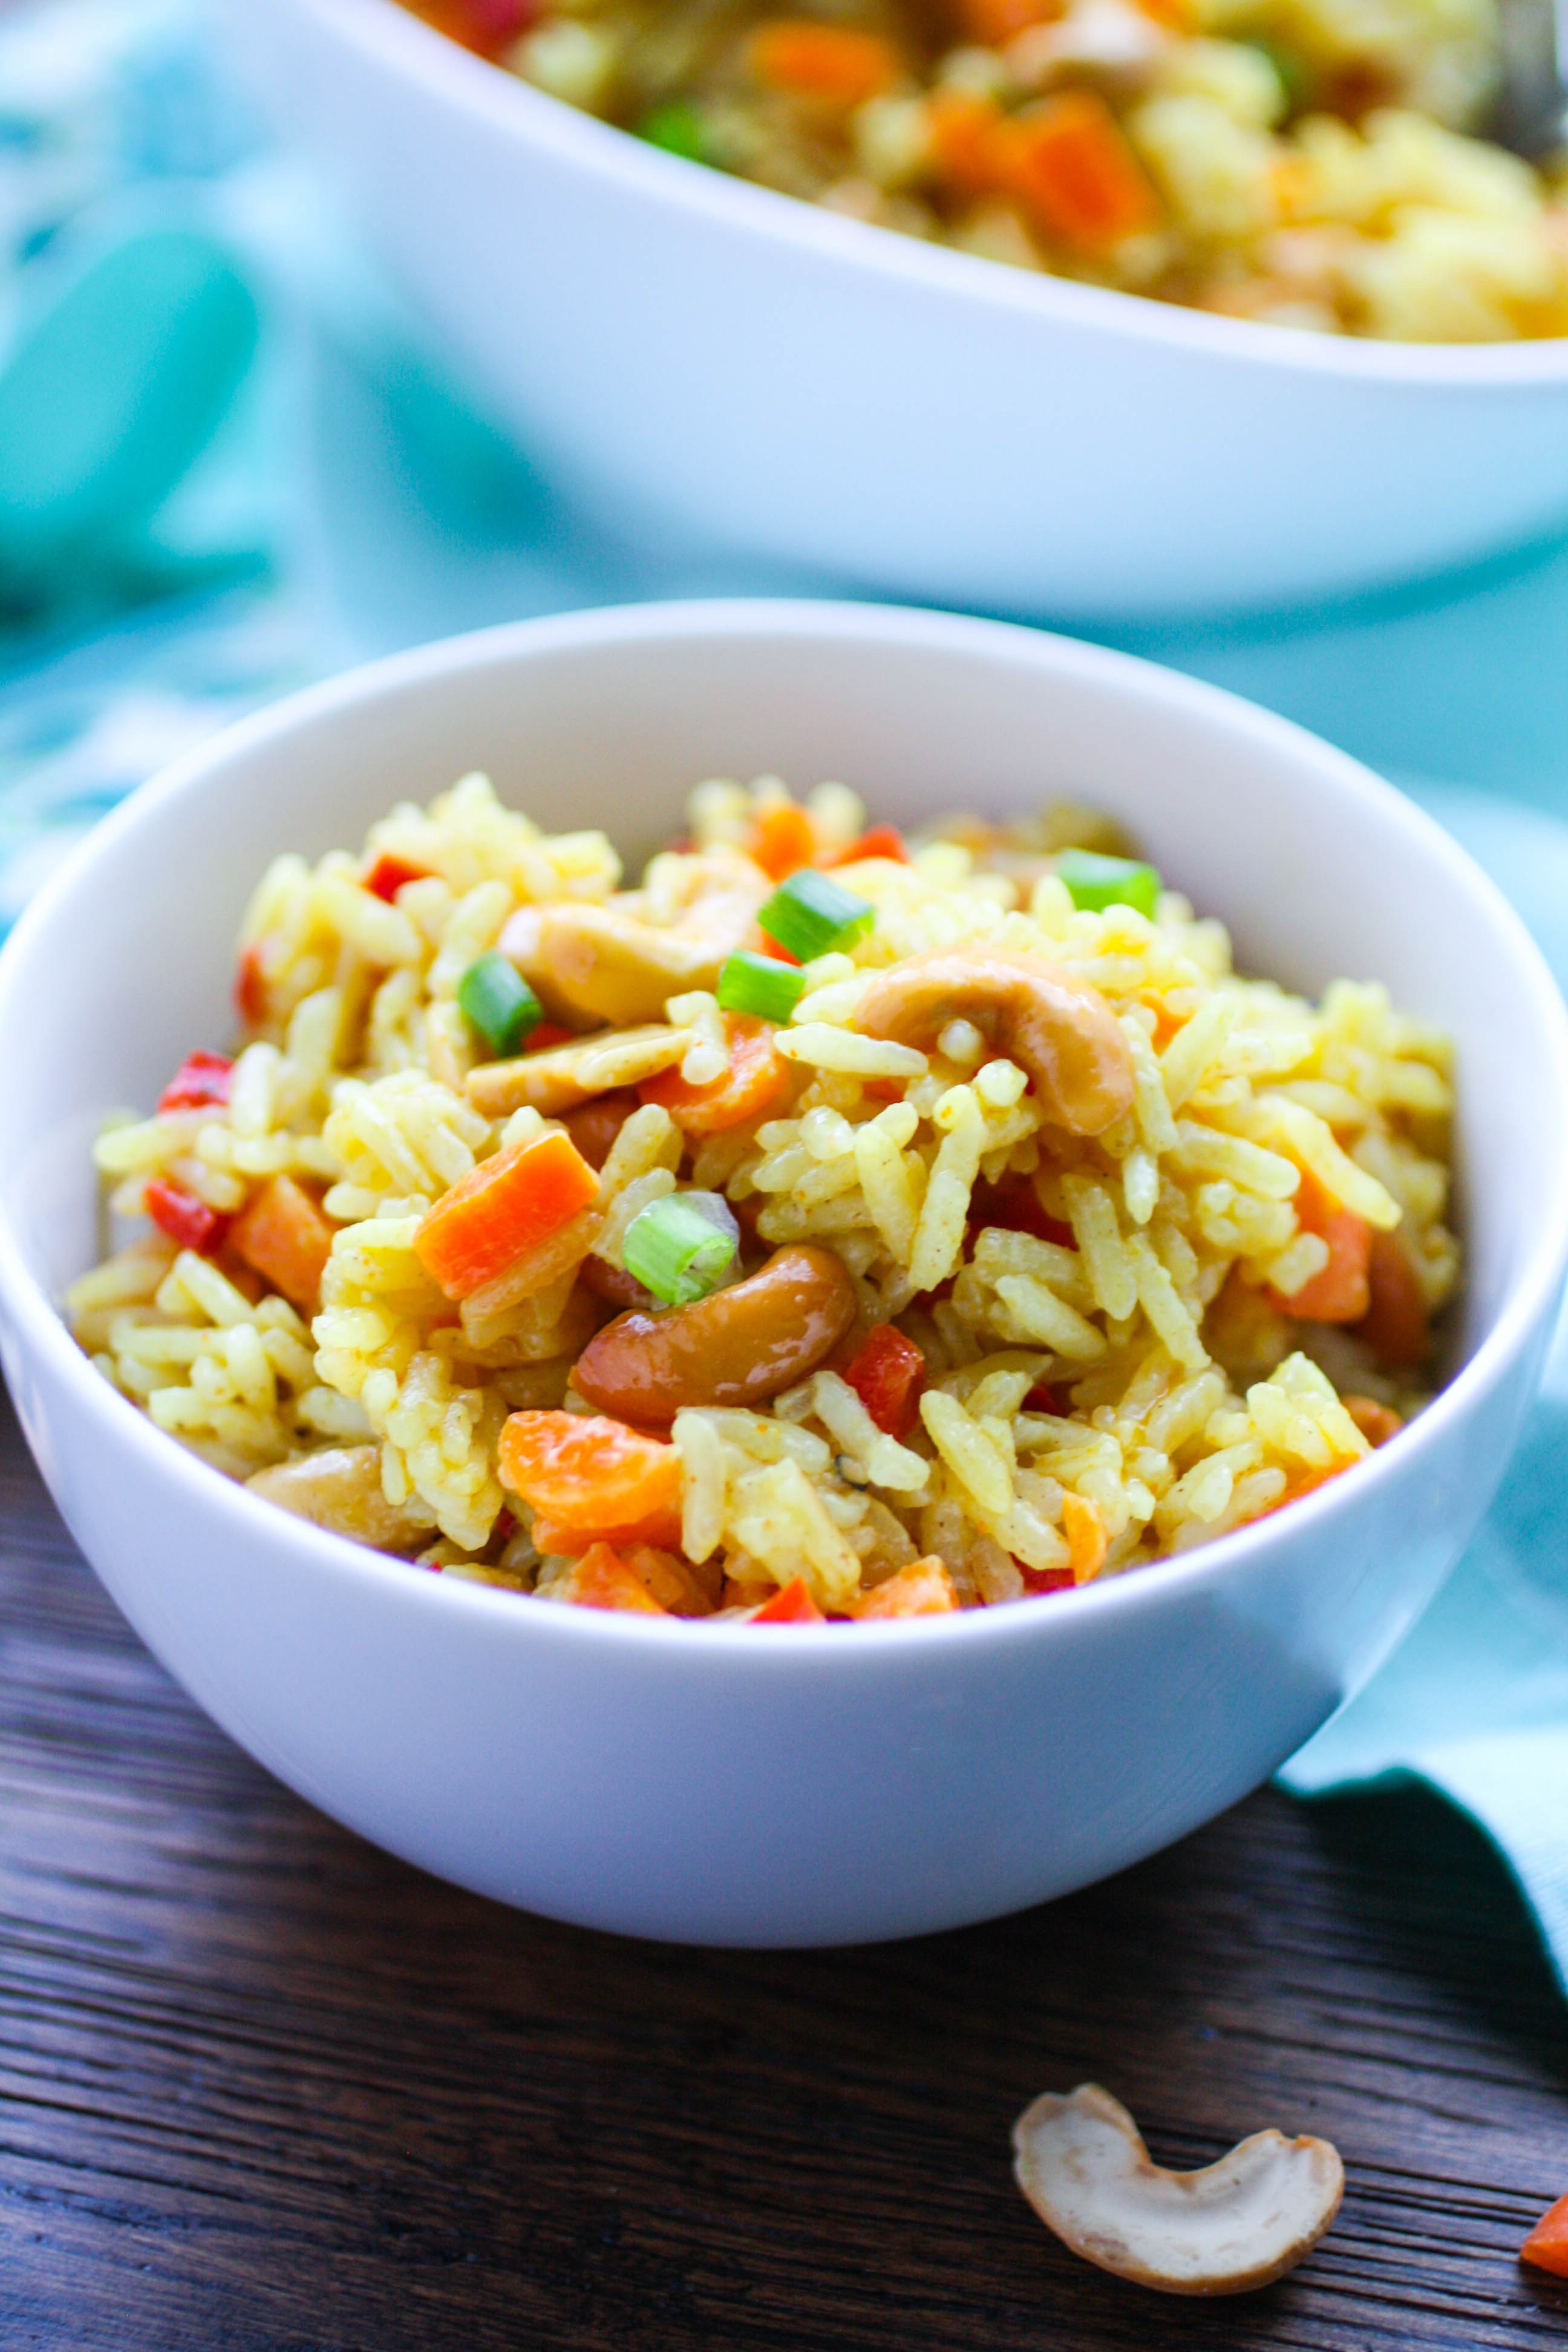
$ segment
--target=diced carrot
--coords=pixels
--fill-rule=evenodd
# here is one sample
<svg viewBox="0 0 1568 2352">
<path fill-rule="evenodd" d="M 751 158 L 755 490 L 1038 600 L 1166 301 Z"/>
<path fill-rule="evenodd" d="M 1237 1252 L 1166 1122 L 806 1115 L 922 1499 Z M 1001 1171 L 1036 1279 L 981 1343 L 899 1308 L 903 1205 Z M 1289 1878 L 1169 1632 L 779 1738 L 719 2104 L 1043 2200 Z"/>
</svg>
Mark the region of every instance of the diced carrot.
<svg viewBox="0 0 1568 2352">
<path fill-rule="evenodd" d="M 747 844 L 748 854 L 773 881 L 780 881 L 816 860 L 818 846 L 816 830 L 806 811 L 790 801 L 766 807 L 756 820 Z"/>
<path fill-rule="evenodd" d="M 861 1622 L 921 1616 L 955 1612 L 960 1604 L 947 1568 L 942 1558 L 931 1554 L 916 1560 L 874 1588 L 852 1605 L 849 1614 Z"/>
<path fill-rule="evenodd" d="M 711 1577 L 696 1569 L 677 1551 L 631 1540 L 621 1545 L 621 1556 L 635 1571 L 657 1603 L 670 1615 L 690 1619 L 712 1614 L 722 1573 L 716 1569 Z"/>
<path fill-rule="evenodd" d="M 1199 29 L 1200 16 L 1193 0 L 1134 0 L 1134 4 L 1150 18 L 1169 29 L 1184 34 L 1195 33 Z"/>
<path fill-rule="evenodd" d="M 564 1114 L 563 1122 L 574 1144 L 586 1162 L 596 1171 L 601 1170 L 626 1118 L 638 1108 L 637 1096 L 628 1090 L 618 1090 L 595 1097 Z"/>
<path fill-rule="evenodd" d="M 227 1103 L 234 1063 L 227 1057 L 198 1049 L 191 1053 L 161 1094 L 157 1107 L 160 1113 Z"/>
<path fill-rule="evenodd" d="M 563 1556 L 586 1549 L 583 1539 L 649 1544 L 668 1550 L 679 1549 L 682 1481 L 679 1454 L 674 1446 L 608 1417 L 527 1410 L 510 1415 L 502 1429 L 499 1448 L 499 1474 L 503 1484 L 528 1502 L 535 1513 L 534 1541 L 541 1551 Z"/>
<path fill-rule="evenodd" d="M 891 824 L 878 824 L 869 828 L 830 860 L 835 866 L 867 859 L 879 859 L 906 864 L 910 863 L 909 852 L 900 830 Z"/>
<path fill-rule="evenodd" d="M 928 100 L 926 116 L 929 144 L 936 174 L 959 197 L 973 201 L 994 192 L 1005 175 L 1005 158 L 998 140 L 1006 120 L 995 100 L 975 93 L 950 90 L 937 92 Z"/>
<path fill-rule="evenodd" d="M 1521 2259 L 1556 2276 L 1568 2277 L 1568 2193 L 1552 2204 L 1530 2232 L 1520 2250 Z"/>
<path fill-rule="evenodd" d="M 634 1565 L 605 1542 L 595 1542 L 579 1559 L 563 1584 L 555 1588 L 560 1597 L 581 1606 L 663 1616 L 669 1613 L 652 1594 Z"/>
<path fill-rule="evenodd" d="M 520 1257 L 570 1222 L 597 1197 L 598 1177 L 563 1131 L 552 1129 L 482 1161 L 433 1207 L 416 1229 L 412 1247 L 429 1274 L 451 1299 L 465 1299 L 500 1275 Z"/>
<path fill-rule="evenodd" d="M 1258 1516 L 1264 1517 L 1270 1516 L 1318 1490 L 1352 1465 L 1347 1462 L 1341 1462 L 1330 1469 L 1322 1471 L 1302 1471 L 1289 1479 L 1285 1489 L 1278 1500 Z"/>
<path fill-rule="evenodd" d="M 289 1176 L 277 1176 L 263 1185 L 235 1220 L 230 1237 L 233 1249 L 308 1318 L 318 1309 L 321 1279 L 331 1250 L 334 1229 L 311 1196 Z"/>
<path fill-rule="evenodd" d="M 1301 1231 L 1318 1235 L 1328 1245 L 1329 1258 L 1325 1267 L 1288 1297 L 1271 1290 L 1268 1295 L 1277 1306 L 1296 1318 L 1330 1323 L 1356 1323 L 1368 1314 L 1370 1300 L 1368 1272 L 1373 1232 L 1367 1221 L 1336 1202 L 1313 1176 L 1303 1171 L 1293 1205 Z"/>
<path fill-rule="evenodd" d="M 1357 1395 L 1345 1395 L 1341 1400 L 1352 1423 L 1373 1448 L 1380 1447 L 1405 1426 L 1403 1418 L 1398 1412 L 1367 1397 Z"/>
<path fill-rule="evenodd" d="M 1076 1585 L 1094 1580 L 1103 1566 L 1110 1544 L 1104 1522 L 1095 1505 L 1069 1489 L 1063 1497 L 1063 1527 L 1069 1550 L 1069 1566 Z"/>
<path fill-rule="evenodd" d="M 500 60 L 522 35 L 531 29 L 542 11 L 539 0 L 415 0 L 415 12 L 451 39 L 493 62 Z"/>
<path fill-rule="evenodd" d="M 773 89 L 848 108 L 858 106 L 889 86 L 899 75 L 899 58 L 891 45 L 878 36 L 848 28 L 795 19 L 781 19 L 761 25 L 752 37 L 749 55 L 755 78 Z"/>
<path fill-rule="evenodd" d="M 390 855 L 381 854 L 363 878 L 363 887 L 366 891 L 388 903 L 394 902 L 399 889 L 410 881 L 425 878 L 426 870 Z"/>
<path fill-rule="evenodd" d="M 1430 1327 L 1425 1295 L 1408 1252 L 1398 1233 L 1375 1232 L 1372 1237 L 1367 1273 L 1368 1307 L 1358 1329 L 1381 1363 L 1391 1370 L 1412 1369 L 1423 1363 L 1430 1349 Z"/>
<path fill-rule="evenodd" d="M 780 1099 L 790 1087 L 789 1066 L 776 1050 L 774 1024 L 759 1017 L 728 1013 L 724 1015 L 731 1065 L 727 1074 L 705 1086 L 690 1087 L 675 1069 L 644 1082 L 638 1090 L 643 1102 L 661 1105 L 688 1135 L 705 1135 L 728 1129 L 756 1118 Z"/>
<path fill-rule="evenodd" d="M 248 1027 L 259 1027 L 265 1020 L 268 1002 L 268 991 L 259 946 L 254 943 L 242 950 L 237 971 L 235 988 L 235 999 L 237 1010 Z"/>
<path fill-rule="evenodd" d="M 572 1042 L 575 1033 L 562 1024 L 542 1020 L 527 1034 L 521 1050 L 525 1054 L 531 1054 Z"/>
<path fill-rule="evenodd" d="M 919 1417 L 919 1398 L 925 1376 L 925 1357 L 918 1345 L 889 1324 L 875 1326 L 843 1374 L 880 1431 L 900 1440 L 911 1430 Z"/>
<path fill-rule="evenodd" d="M 748 1622 L 753 1624 L 815 1624 L 827 1622 L 816 1604 L 804 1578 L 796 1577 L 754 1612 Z"/>
<path fill-rule="evenodd" d="M 1038 23 L 1055 20 L 1064 13 L 1061 0 L 960 0 L 959 15 L 964 30 L 971 40 L 985 47 L 1002 47 L 1019 33 Z"/>
<path fill-rule="evenodd" d="M 1035 224 L 1047 235 L 1089 252 L 1103 250 L 1157 225 L 1162 215 L 1158 198 L 1108 104 L 1093 91 L 1077 88 L 1058 93 L 1008 123 L 1004 139 L 1007 184 Z"/>
<path fill-rule="evenodd" d="M 156 1176 L 143 1188 L 146 1211 L 159 1228 L 182 1248 L 209 1256 L 223 1244 L 230 1221 L 175 1181 Z"/>
</svg>

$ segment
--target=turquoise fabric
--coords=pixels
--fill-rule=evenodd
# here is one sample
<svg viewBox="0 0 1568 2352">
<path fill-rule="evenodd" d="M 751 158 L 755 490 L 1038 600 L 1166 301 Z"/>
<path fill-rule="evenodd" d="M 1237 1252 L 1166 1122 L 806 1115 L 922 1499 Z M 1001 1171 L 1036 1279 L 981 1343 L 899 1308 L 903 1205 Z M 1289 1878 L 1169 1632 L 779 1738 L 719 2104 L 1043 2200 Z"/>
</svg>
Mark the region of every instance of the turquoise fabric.
<svg viewBox="0 0 1568 2352">
<path fill-rule="evenodd" d="M 0 15 L 0 929 L 72 841 L 153 768 L 252 704 L 359 657 L 489 621 L 627 597 L 820 586 L 716 557 L 651 562 L 586 531 L 483 418 L 298 170 L 270 153 L 214 62 L 194 0 L 35 0 Z M 1493 871 L 1568 982 L 1568 546 L 1557 543 L 1456 578 L 1313 613 L 1115 632 L 1114 641 L 1252 695 L 1398 775 Z M 1568 1339 L 1496 1507 L 1452 1581 L 1389 1664 L 1286 1769 L 1284 1785 L 1306 1796 L 1417 1775 L 1472 1813 L 1510 1862 L 1568 1988 Z"/>
</svg>

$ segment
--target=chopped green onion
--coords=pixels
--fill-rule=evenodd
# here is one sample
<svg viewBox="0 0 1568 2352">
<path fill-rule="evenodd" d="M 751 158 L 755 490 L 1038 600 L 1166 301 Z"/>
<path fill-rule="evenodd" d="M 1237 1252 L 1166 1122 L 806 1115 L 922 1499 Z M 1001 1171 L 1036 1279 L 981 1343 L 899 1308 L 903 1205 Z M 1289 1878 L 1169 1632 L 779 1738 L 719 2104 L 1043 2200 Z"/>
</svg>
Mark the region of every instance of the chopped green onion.
<svg viewBox="0 0 1568 2352">
<path fill-rule="evenodd" d="M 642 1210 L 626 1229 L 621 1248 L 626 1270 L 666 1305 L 692 1304 L 719 1287 L 736 1255 L 740 1231 L 727 1202 L 717 1193 L 689 1192 L 668 1194 Z"/>
<path fill-rule="evenodd" d="M 458 986 L 457 1003 L 473 1029 L 500 1058 L 514 1055 L 543 1017 L 543 1007 L 516 968 L 500 950 L 490 950 L 468 967 Z"/>
<path fill-rule="evenodd" d="M 653 109 L 637 126 L 637 134 L 646 142 L 686 160 L 703 164 L 709 160 L 703 123 L 695 110 L 685 102 L 677 100 Z"/>
<path fill-rule="evenodd" d="M 1158 871 L 1147 862 L 1119 858 L 1078 849 L 1061 851 L 1055 861 L 1055 872 L 1067 887 L 1078 909 L 1100 912 L 1114 904 L 1125 904 L 1152 919 L 1163 884 Z"/>
<path fill-rule="evenodd" d="M 788 1024 L 806 987 L 804 971 L 777 961 L 745 950 L 731 953 L 720 971 L 716 997 L 721 1010 L 759 1016 L 778 1024 Z"/>
<path fill-rule="evenodd" d="M 873 906 L 815 869 L 805 866 L 787 877 L 762 908 L 757 919 L 763 932 L 804 964 L 827 953 L 846 948 L 868 933 L 876 922 Z"/>
</svg>

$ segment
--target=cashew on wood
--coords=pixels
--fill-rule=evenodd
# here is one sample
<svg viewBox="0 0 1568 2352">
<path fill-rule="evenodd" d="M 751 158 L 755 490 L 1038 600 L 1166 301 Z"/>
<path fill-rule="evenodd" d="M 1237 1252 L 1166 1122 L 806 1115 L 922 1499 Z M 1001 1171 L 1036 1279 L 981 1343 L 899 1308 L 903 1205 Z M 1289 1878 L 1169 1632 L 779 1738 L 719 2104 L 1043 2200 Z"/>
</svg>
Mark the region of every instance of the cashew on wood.
<svg viewBox="0 0 1568 2352">
<path fill-rule="evenodd" d="M 910 957 L 874 980 L 856 1006 L 855 1025 L 864 1034 L 901 1043 L 930 1042 L 953 1019 L 966 1018 L 990 1037 L 996 1048 L 1027 1073 L 1050 1121 L 1077 1134 L 1097 1136 L 1131 1108 L 1135 1082 L 1130 1049 L 1110 1006 L 1101 994 L 1037 954 L 978 942 Z"/>
<path fill-rule="evenodd" d="M 1026 2197 L 1047 2225 L 1076 2252 L 1107 2271 L 1164 2292 L 1195 2295 L 1227 2294 L 1262 2287 L 1295 2266 L 1326 2231 L 1338 2210 L 1343 2189 L 1343 2167 L 1332 2145 L 1312 2137 L 1287 2140 L 1277 2129 L 1256 2133 L 1202 2170 L 1173 2172 L 1153 2164 L 1131 2115 L 1099 2085 L 1083 2084 L 1069 2095 L 1044 2094 L 1025 2111 L 1014 2127 L 1015 2174 Z"/>
</svg>

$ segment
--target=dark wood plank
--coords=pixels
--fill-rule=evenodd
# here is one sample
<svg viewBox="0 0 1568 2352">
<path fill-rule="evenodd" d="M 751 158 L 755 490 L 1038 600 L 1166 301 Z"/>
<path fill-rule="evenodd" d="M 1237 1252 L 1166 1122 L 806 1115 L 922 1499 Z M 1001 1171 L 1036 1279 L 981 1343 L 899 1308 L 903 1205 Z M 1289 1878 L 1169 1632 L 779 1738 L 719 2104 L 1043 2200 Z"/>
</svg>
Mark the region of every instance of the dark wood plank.
<svg viewBox="0 0 1568 2352">
<path fill-rule="evenodd" d="M 489 2352 L 489 2347 L 855 2352 L 1040 2347 L 1379 2352 L 1551 2345 L 1568 2334 L 1568 2294 L 1521 2272 L 1513 2251 L 1535 2213 L 1568 2182 L 1568 2022 L 1503 1870 L 1466 1825 L 1420 1795 L 1306 1810 L 1264 1793 L 1178 1849 L 1079 1897 L 995 1926 L 901 1946 L 815 1955 L 717 1955 L 619 1941 L 508 1913 L 395 1864 L 299 1803 L 214 1731 L 138 1645 L 70 1549 L 8 1422 L 0 1434 L 0 2340 L 9 2352 Z M 1010 2185 L 1006 2134 L 1028 2096 L 1093 2075 L 1126 2097 L 1167 2159 L 1197 2163 L 1268 2122 L 1333 2137 L 1351 2176 L 1342 2219 L 1311 2262 L 1272 2291 L 1220 2306 L 1156 2300 L 1077 2264 L 1035 2222 Z"/>
</svg>

